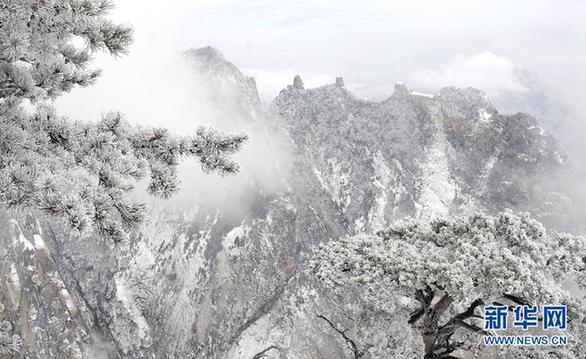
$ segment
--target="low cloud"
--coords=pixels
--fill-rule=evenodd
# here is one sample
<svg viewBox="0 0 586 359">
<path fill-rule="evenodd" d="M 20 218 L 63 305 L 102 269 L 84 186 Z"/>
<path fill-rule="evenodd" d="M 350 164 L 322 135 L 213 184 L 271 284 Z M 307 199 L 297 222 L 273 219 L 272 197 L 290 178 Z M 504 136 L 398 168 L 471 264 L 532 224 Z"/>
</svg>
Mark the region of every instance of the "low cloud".
<svg viewBox="0 0 586 359">
<path fill-rule="evenodd" d="M 437 90 L 444 86 L 469 87 L 473 87 L 481 89 L 491 98 L 498 98 L 507 94 L 512 93 L 518 94 L 527 92 L 528 88 L 523 84 L 520 71 L 514 62 L 505 57 L 497 55 L 491 52 L 485 52 L 467 56 L 459 55 L 446 64 L 435 69 L 426 69 L 414 72 L 407 82 L 413 87 L 429 90 Z"/>
</svg>

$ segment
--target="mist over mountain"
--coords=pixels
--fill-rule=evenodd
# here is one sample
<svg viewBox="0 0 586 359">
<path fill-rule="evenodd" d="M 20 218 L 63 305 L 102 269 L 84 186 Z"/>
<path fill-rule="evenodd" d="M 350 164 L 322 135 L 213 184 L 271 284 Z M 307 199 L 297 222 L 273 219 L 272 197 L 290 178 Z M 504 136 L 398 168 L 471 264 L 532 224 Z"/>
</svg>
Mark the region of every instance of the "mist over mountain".
<svg viewBox="0 0 586 359">
<path fill-rule="evenodd" d="M 358 233 L 375 231 L 406 217 L 427 219 L 478 212 L 494 213 L 508 208 L 527 211 L 552 228 L 575 229 L 577 209 L 570 196 L 546 180 L 556 172 L 567 170 L 570 161 L 545 125 L 527 113 L 502 114 L 480 89 L 447 87 L 434 94 L 415 92 L 399 82 L 389 98 L 379 101 L 362 100 L 347 89 L 342 77 L 322 87 L 305 88 L 302 77 L 295 77 L 264 110 L 253 78 L 247 77 L 212 47 L 186 51 L 183 58 L 196 76 L 207 83 L 204 97 L 219 118 L 233 120 L 250 134 L 250 150 L 242 152 L 243 174 L 222 187 L 221 195 L 197 196 L 176 206 L 150 201 L 150 220 L 127 241 L 116 246 L 91 236 L 79 237 L 43 217 L 32 214 L 13 215 L 3 211 L 0 218 L 2 224 L 0 273 L 7 279 L 0 283 L 0 295 L 14 324 L 22 334 L 21 358 L 250 358 L 270 347 L 266 354 L 274 358 L 350 358 L 348 351 L 315 315 L 339 318 L 346 299 L 331 294 L 305 272 L 308 255 L 317 244 Z"/>
</svg>

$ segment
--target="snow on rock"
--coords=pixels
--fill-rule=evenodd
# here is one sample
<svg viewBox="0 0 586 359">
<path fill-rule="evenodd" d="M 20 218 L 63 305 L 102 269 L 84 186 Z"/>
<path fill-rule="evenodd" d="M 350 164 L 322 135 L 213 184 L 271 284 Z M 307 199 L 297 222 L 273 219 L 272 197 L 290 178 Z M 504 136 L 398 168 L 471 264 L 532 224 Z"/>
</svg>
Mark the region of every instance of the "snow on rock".
<svg viewBox="0 0 586 359">
<path fill-rule="evenodd" d="M 556 146 L 540 137 L 540 131 L 523 126 L 509 128 L 511 116 L 499 114 L 478 91 L 450 88 L 434 96 L 409 91 L 405 85 L 397 84 L 394 94 L 384 101 L 367 101 L 356 98 L 349 90 L 333 84 L 314 89 L 290 86 L 281 91 L 266 114 L 258 101 L 255 85 L 211 48 L 192 53 L 204 74 L 220 117 L 257 121 L 283 131 L 294 149 L 289 160 L 292 168 L 286 189 L 276 195 L 257 185 L 230 190 L 225 200 L 212 203 L 193 203 L 174 211 L 152 207 L 151 216 L 139 234 L 126 245 L 110 246 L 69 239 L 68 235 L 47 230 L 42 238 L 13 228 L 7 237 L 9 251 L 19 263 L 6 267 L 7 298 L 17 304 L 25 290 L 36 294 L 39 303 L 65 302 L 57 309 L 73 311 L 72 299 L 85 298 L 76 303 L 86 326 L 103 330 L 108 349 L 104 357 L 144 358 L 249 358 L 274 344 L 282 349 L 268 352 L 269 357 L 306 358 L 308 353 L 345 353 L 345 345 L 329 335 L 314 314 L 340 314 L 341 304 L 334 296 L 306 292 L 312 281 L 301 272 L 312 249 L 322 243 L 359 232 L 375 230 L 392 221 L 410 216 L 433 217 L 479 207 L 500 208 L 499 191 L 506 187 L 512 190 L 505 195 L 518 196 L 520 206 L 533 207 L 523 200 L 537 197 L 515 192 L 528 178 L 523 174 L 550 170 L 545 162 L 527 162 L 522 172 L 506 172 L 518 165 L 514 156 L 498 156 L 511 148 L 507 140 L 513 134 L 529 141 L 518 141 L 518 153 L 550 155 Z M 36 260 L 45 248 L 54 248 L 47 274 L 62 273 L 68 290 L 46 291 L 28 278 L 37 274 L 26 270 L 34 265 L 28 250 L 36 250 Z M 54 315 L 49 306 L 34 309 L 38 332 L 54 335 L 42 343 L 65 348 L 65 340 L 79 344 L 85 353 L 94 353 L 80 337 L 84 327 L 72 320 L 69 339 L 42 319 Z M 42 353 L 30 359 L 50 357 Z M 442 121 L 435 121 L 439 112 Z M 499 171 L 489 169 L 493 164 Z"/>
<path fill-rule="evenodd" d="M 240 254 L 239 245 L 235 242 L 239 239 L 242 240 L 246 238 L 251 228 L 242 223 L 241 225 L 232 229 L 231 231 L 226 234 L 222 243 L 222 247 L 226 253 L 233 256 Z"/>
<path fill-rule="evenodd" d="M 32 243 L 25 237 L 18 223 L 15 219 L 10 219 L 9 224 L 12 235 L 13 240 L 13 244 L 16 248 L 20 248 L 23 252 L 34 252 L 34 247 Z"/>
<path fill-rule="evenodd" d="M 48 256 L 49 251 L 44 241 L 40 235 L 38 234 L 34 234 L 33 236 L 34 242 L 34 246 L 37 252 L 43 252 L 47 254 Z"/>
<path fill-rule="evenodd" d="M 34 247 L 35 248 L 27 238 L 21 232 L 19 235 L 19 241 L 22 246 L 23 250 L 32 251 L 34 251 Z"/>
<path fill-rule="evenodd" d="M 375 204 L 371 209 L 368 216 L 368 219 L 371 225 L 372 229 L 382 229 L 386 223 L 385 218 L 385 209 L 386 209 L 389 197 L 387 192 L 390 188 L 390 185 L 393 179 L 392 176 L 392 171 L 387 164 L 380 151 L 377 151 L 373 158 L 373 163 L 375 174 L 373 183 L 377 189 L 375 200 Z"/>
<path fill-rule="evenodd" d="M 332 197 L 337 206 L 343 211 L 347 208 L 351 201 L 351 198 L 349 188 L 350 185 L 348 172 L 344 170 L 342 164 L 334 158 L 329 158 L 327 161 L 326 171 L 320 171 L 314 164 L 313 170 L 321 185 Z"/>
<path fill-rule="evenodd" d="M 350 204 L 351 198 L 348 190 L 349 184 L 349 177 L 347 171 L 345 171 L 341 163 L 332 158 L 328 160 L 329 167 L 331 170 L 331 174 L 329 184 L 330 193 L 333 195 L 335 203 L 343 210 Z"/>
<path fill-rule="evenodd" d="M 69 292 L 66 288 L 62 288 L 60 292 L 62 298 L 71 316 L 73 316 L 77 314 L 77 306 L 76 306 L 74 301 Z"/>
<path fill-rule="evenodd" d="M 18 306 L 20 302 L 21 294 L 21 284 L 16 265 L 13 262 L 10 267 L 10 272 L 7 279 L 6 283 L 8 288 L 8 293 L 11 300 L 13 306 Z"/>
<path fill-rule="evenodd" d="M 435 95 L 434 94 L 424 93 L 416 91 L 410 91 L 411 96 L 412 95 L 424 97 L 429 98 L 434 98 Z"/>
<path fill-rule="evenodd" d="M 456 187 L 450 177 L 450 172 L 448 166 L 448 160 L 446 152 L 446 144 L 445 137 L 441 131 L 436 132 L 436 139 L 433 145 L 429 150 L 427 162 L 423 166 L 422 170 L 420 194 L 416 212 L 417 218 L 434 218 L 448 215 L 450 211 L 450 206 L 456 194 Z"/>
<path fill-rule="evenodd" d="M 354 221 L 354 227 L 356 232 L 361 232 L 365 230 L 366 224 L 367 223 L 364 217 L 361 216 L 361 217 L 356 218 Z"/>
<path fill-rule="evenodd" d="M 71 317 L 77 316 L 78 310 L 77 306 L 74 300 L 71 295 L 62 279 L 56 276 L 52 276 L 50 281 L 59 292 L 59 295 L 61 300 L 67 309 Z"/>
<path fill-rule="evenodd" d="M 135 301 L 134 302 L 132 291 L 128 289 L 127 283 L 125 279 L 121 277 L 117 277 L 115 280 L 116 290 L 116 298 L 122 303 L 124 307 L 131 315 L 131 317 L 136 326 L 138 337 L 143 338 L 149 338 L 150 329 L 147 323 Z"/>
<path fill-rule="evenodd" d="M 479 108 L 481 109 L 478 109 L 479 122 L 482 123 L 489 123 L 493 115 L 490 113 L 484 108 Z"/>
</svg>

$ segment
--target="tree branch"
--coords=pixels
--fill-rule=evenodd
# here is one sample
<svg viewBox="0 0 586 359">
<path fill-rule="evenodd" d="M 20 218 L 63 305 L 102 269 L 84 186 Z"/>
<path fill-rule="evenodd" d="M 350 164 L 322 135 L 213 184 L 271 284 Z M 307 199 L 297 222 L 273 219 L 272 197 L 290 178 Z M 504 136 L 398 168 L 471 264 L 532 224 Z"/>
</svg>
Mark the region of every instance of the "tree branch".
<svg viewBox="0 0 586 359">
<path fill-rule="evenodd" d="M 343 338 L 354 355 L 354 359 L 359 359 L 363 357 L 365 353 L 365 351 L 360 351 L 354 340 L 347 336 L 346 333 L 348 329 L 341 330 L 336 327 L 334 323 L 324 316 L 322 315 L 317 315 L 317 317 L 327 322 L 331 328 L 343 337 Z"/>
<path fill-rule="evenodd" d="M 421 307 L 412 313 L 408 321 L 409 324 L 413 324 L 419 320 L 423 316 L 433 300 L 434 296 L 434 293 L 430 286 L 426 284 L 425 292 L 420 289 L 416 290 L 415 295 L 416 300 L 421 304 Z"/>
<path fill-rule="evenodd" d="M 466 323 L 465 320 L 471 317 L 475 316 L 475 310 L 484 302 L 480 299 L 473 301 L 465 311 L 454 316 L 445 324 L 439 327 L 437 333 L 438 340 L 442 337 L 445 339 L 436 341 L 440 343 L 445 342 L 445 346 L 443 343 L 440 347 L 447 348 L 441 353 L 440 357 L 445 357 L 459 348 L 465 343 L 463 342 L 455 343 L 451 343 L 450 340 L 457 328 L 462 327 L 472 332 L 482 332 L 488 335 L 491 334 L 476 326 Z"/>
<path fill-rule="evenodd" d="M 503 298 L 507 299 L 517 304 L 522 305 L 529 305 L 529 302 L 526 300 L 520 297 L 514 295 L 508 294 L 504 293 L 506 294 L 503 294 Z"/>
<path fill-rule="evenodd" d="M 425 308 L 422 307 L 413 312 L 412 313 L 408 321 L 409 324 L 413 324 L 419 320 L 423 315 L 425 312 Z"/>
<path fill-rule="evenodd" d="M 473 332 L 480 333 L 491 336 L 493 335 L 489 332 L 481 328 L 476 326 L 462 321 L 459 325 Z"/>
<path fill-rule="evenodd" d="M 272 345 L 268 347 L 255 355 L 254 355 L 252 359 L 260 359 L 268 356 L 266 354 L 269 350 L 275 349 L 279 351 L 280 351 L 280 348 L 274 345 Z"/>
<path fill-rule="evenodd" d="M 434 306 L 432 310 L 437 313 L 438 317 L 439 318 L 451 304 L 453 300 L 450 295 L 446 293 Z"/>
</svg>

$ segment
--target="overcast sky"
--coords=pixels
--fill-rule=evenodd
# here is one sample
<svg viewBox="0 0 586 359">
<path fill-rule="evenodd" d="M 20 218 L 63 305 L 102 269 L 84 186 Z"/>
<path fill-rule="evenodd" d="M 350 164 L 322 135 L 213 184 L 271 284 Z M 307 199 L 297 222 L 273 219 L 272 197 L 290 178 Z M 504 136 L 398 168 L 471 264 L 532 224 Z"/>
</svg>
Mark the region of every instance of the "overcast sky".
<svg viewBox="0 0 586 359">
<path fill-rule="evenodd" d="M 536 91 L 544 93 L 551 102 L 560 105 L 569 123 L 577 124 L 586 112 L 586 70 L 586 1 L 541 0 L 441 1 L 215 1 L 171 0 L 166 1 L 118 0 L 113 16 L 118 21 L 132 24 L 135 29 L 135 41 L 128 57 L 117 59 L 99 56 L 96 62 L 104 70 L 103 77 L 94 88 L 77 90 L 58 101 L 61 109 L 74 117 L 95 118 L 99 113 L 114 109 L 124 111 L 133 122 L 159 123 L 148 116 L 161 115 L 162 111 L 145 111 L 144 107 L 165 106 L 164 102 L 156 101 L 159 91 L 173 90 L 173 84 L 182 82 L 181 71 L 170 71 L 167 67 L 173 67 L 172 55 L 186 49 L 210 45 L 217 48 L 240 69 L 256 78 L 262 100 L 268 103 L 298 72 L 309 87 L 332 82 L 336 76 L 343 76 L 348 87 L 360 97 L 379 99 L 389 96 L 395 81 L 404 81 L 410 88 L 432 92 L 443 86 L 474 86 L 482 89 L 498 103 L 499 97 Z M 161 85 L 160 77 L 173 77 Z"/>
</svg>

